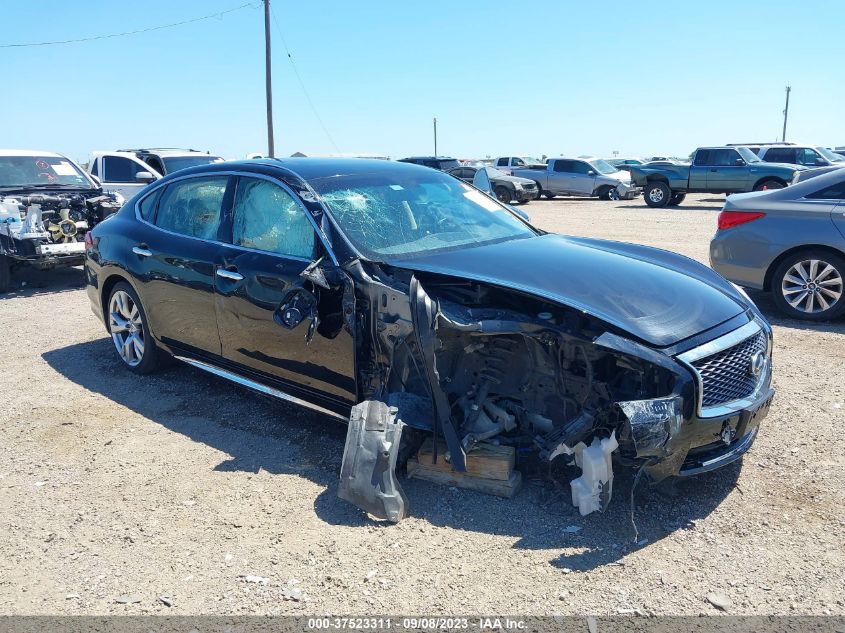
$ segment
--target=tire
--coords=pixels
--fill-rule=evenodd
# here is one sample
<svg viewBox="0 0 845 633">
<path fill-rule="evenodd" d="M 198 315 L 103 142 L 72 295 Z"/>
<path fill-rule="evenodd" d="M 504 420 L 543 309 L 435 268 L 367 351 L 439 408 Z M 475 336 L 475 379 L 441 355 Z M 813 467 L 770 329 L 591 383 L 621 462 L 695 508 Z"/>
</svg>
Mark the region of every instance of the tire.
<svg viewBox="0 0 845 633">
<path fill-rule="evenodd" d="M 121 362 L 131 371 L 138 374 L 147 374 L 156 370 L 161 366 L 163 353 L 157 346 L 150 332 L 146 315 L 142 305 L 134 289 L 127 282 L 119 282 L 111 290 L 105 310 L 108 331 L 112 338 L 116 353 Z"/>
<path fill-rule="evenodd" d="M 513 199 L 513 195 L 510 190 L 505 187 L 500 185 L 495 188 L 494 191 L 496 198 L 501 202 L 507 204 Z"/>
<path fill-rule="evenodd" d="M 617 188 L 615 187 L 609 187 L 607 194 L 607 199 L 611 201 L 618 201 L 622 199 Z"/>
<path fill-rule="evenodd" d="M 673 193 L 670 199 L 668 206 L 677 206 L 681 204 L 685 198 L 686 194 L 682 192 Z"/>
<path fill-rule="evenodd" d="M 610 192 L 612 188 L 608 186 L 603 186 L 598 190 L 597 195 L 600 200 L 610 200 Z"/>
<path fill-rule="evenodd" d="M 760 191 L 785 188 L 786 184 L 781 181 L 774 179 L 769 179 L 763 181 L 759 183 L 754 187 L 754 191 Z"/>
<path fill-rule="evenodd" d="M 6 255 L 0 255 L 0 293 L 8 292 L 11 286 L 11 261 Z"/>
<path fill-rule="evenodd" d="M 548 191 L 543 191 L 542 194 L 544 196 L 548 199 L 550 200 L 555 198 L 556 194 L 553 193 Z"/>
<path fill-rule="evenodd" d="M 845 313 L 845 301 L 843 283 L 845 279 L 845 258 L 829 251 L 808 249 L 791 255 L 777 266 L 771 281 L 771 290 L 775 304 L 785 314 L 793 318 L 812 321 L 824 321 L 834 319 Z"/>
<path fill-rule="evenodd" d="M 664 208 L 668 205 L 673 194 L 667 183 L 660 181 L 654 181 L 647 184 L 644 191 L 644 198 L 647 205 L 654 208 Z"/>
</svg>

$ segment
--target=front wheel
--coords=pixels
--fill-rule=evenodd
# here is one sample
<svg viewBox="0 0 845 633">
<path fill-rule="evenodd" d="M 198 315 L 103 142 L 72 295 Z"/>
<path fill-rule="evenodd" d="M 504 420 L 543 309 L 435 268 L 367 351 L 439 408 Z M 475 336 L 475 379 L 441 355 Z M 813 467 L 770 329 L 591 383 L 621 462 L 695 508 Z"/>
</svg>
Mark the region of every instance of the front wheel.
<svg viewBox="0 0 845 633">
<path fill-rule="evenodd" d="M 621 197 L 617 188 L 612 186 L 607 193 L 607 199 L 611 201 L 620 201 Z"/>
<path fill-rule="evenodd" d="M 845 259 L 833 253 L 815 250 L 806 250 L 793 255 L 782 262 L 775 271 L 771 283 L 771 289 L 775 303 L 781 311 L 793 318 L 816 321 L 826 321 L 837 317 L 845 313 L 845 301 L 842 297 L 845 274 Z"/>
<path fill-rule="evenodd" d="M 761 182 L 754 187 L 754 191 L 760 191 L 785 188 L 786 185 L 782 182 L 774 179 L 770 179 Z"/>
<path fill-rule="evenodd" d="M 506 204 L 510 202 L 512 198 L 512 194 L 506 187 L 502 186 L 497 186 L 494 191 L 497 199 L 501 202 Z"/>
<path fill-rule="evenodd" d="M 11 259 L 5 255 L 0 255 L 0 293 L 4 293 L 8 291 L 11 285 Z"/>
<path fill-rule="evenodd" d="M 681 192 L 679 193 L 673 193 L 671 197 L 669 202 L 669 206 L 677 206 L 681 204 L 685 198 L 686 194 Z"/>
<path fill-rule="evenodd" d="M 662 208 L 668 205 L 673 194 L 667 183 L 658 181 L 649 183 L 645 189 L 644 194 L 644 198 L 646 203 L 649 207 Z"/>
<path fill-rule="evenodd" d="M 120 282 L 114 286 L 109 296 L 107 307 L 107 315 L 108 331 L 111 336 L 118 356 L 127 368 L 138 374 L 146 374 L 155 371 L 160 365 L 161 353 L 150 333 L 146 315 L 139 299 L 133 288 L 128 283 Z"/>
<path fill-rule="evenodd" d="M 543 191 L 542 193 L 546 198 L 550 200 L 555 198 L 556 196 L 557 195 L 553 193 L 548 191 Z"/>
</svg>

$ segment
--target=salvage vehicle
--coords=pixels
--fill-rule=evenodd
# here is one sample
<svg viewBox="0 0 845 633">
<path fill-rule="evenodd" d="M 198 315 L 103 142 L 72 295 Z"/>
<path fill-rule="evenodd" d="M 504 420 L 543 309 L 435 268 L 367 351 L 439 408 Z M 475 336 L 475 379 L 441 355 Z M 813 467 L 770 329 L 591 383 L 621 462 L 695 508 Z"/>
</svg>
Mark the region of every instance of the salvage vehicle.
<svg viewBox="0 0 845 633">
<path fill-rule="evenodd" d="M 511 176 L 491 167 L 462 166 L 446 172 L 469 183 L 473 183 L 478 171 L 485 170 L 492 187 L 492 192 L 500 202 L 507 203 L 514 201 L 520 204 L 527 203 L 538 198 L 540 194 L 535 181 L 528 179 Z"/>
<path fill-rule="evenodd" d="M 442 455 L 456 472 L 465 472 L 467 455 L 493 441 L 551 460 L 583 465 L 583 474 L 572 482 L 573 501 L 584 514 L 605 508 L 612 494 L 612 457 L 657 481 L 673 475 L 692 476 L 733 462 L 749 449 L 771 404 L 771 328 L 746 295 L 707 267 L 676 254 L 642 246 L 544 233 L 481 190 L 439 171 L 400 162 L 306 158 L 257 160 L 206 165 L 167 176 L 128 202 L 112 219 L 94 228 L 86 253 L 87 290 L 93 311 L 103 321 L 121 363 L 133 373 L 149 374 L 168 354 L 196 368 L 349 423 L 338 494 L 376 516 L 399 522 L 409 510 L 395 470 L 422 437 L 446 443 Z"/>
<path fill-rule="evenodd" d="M 119 209 L 124 200 L 119 194 L 107 193 L 77 165 L 65 156 L 51 152 L 27 150 L 0 150 L 0 293 L 10 289 L 12 269 L 28 266 L 41 269 L 82 265 L 84 258 L 84 240 L 89 229 Z"/>
<path fill-rule="evenodd" d="M 148 148 L 146 149 L 125 149 L 114 151 L 96 151 L 91 154 L 88 165 L 89 172 L 103 183 L 104 187 L 120 193 L 126 198 L 132 197 L 148 184 L 166 175 L 185 168 L 216 162 L 223 162 L 223 157 L 191 149 L 165 148 Z"/>
<path fill-rule="evenodd" d="M 691 163 L 650 164 L 631 167 L 631 176 L 636 185 L 643 188 L 645 200 L 648 206 L 657 208 L 680 205 L 687 193 L 720 193 L 727 194 L 783 188 L 791 182 L 798 171 L 804 169 L 800 166 L 765 162 L 746 147 L 706 147 L 695 150 Z"/>
<path fill-rule="evenodd" d="M 641 194 L 642 190 L 631 185 L 631 177 L 628 172 L 620 170 L 601 159 L 584 159 L 550 158 L 547 164 L 537 167 L 514 169 L 512 175 L 534 180 L 543 195 L 549 199 L 559 195 L 589 196 L 607 200 L 633 199 Z"/>
<path fill-rule="evenodd" d="M 845 313 L 845 301 L 842 297 L 845 274 L 845 168 L 841 168 L 792 185 L 786 189 L 729 196 L 719 218 L 717 231 L 710 244 L 711 265 L 718 272 L 735 283 L 748 288 L 770 291 L 776 306 L 789 317 L 814 321 L 835 319 Z"/>
</svg>

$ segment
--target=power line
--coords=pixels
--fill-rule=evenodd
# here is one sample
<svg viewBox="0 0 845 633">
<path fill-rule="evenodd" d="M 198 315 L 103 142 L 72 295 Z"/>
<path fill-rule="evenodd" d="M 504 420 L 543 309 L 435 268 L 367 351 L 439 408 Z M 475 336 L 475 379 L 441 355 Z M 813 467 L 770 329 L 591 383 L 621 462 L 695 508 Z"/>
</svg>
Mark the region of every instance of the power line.
<svg viewBox="0 0 845 633">
<path fill-rule="evenodd" d="M 4 44 L 0 44 L 0 48 L 11 48 L 32 47 L 56 45 L 79 43 L 97 40 L 107 39 L 138 34 L 185 25 L 214 18 L 219 18 L 229 13 L 241 10 L 248 7 L 255 8 L 259 7 L 261 2 L 252 1 L 230 9 L 178 22 L 124 32 L 92 36 L 83 38 L 55 41 Z"/>
<path fill-rule="evenodd" d="M 300 87 L 315 117 L 326 136 L 337 153 L 340 153 L 340 150 L 326 127 L 315 106 L 311 98 L 299 73 L 277 20 L 275 13 L 271 8 L 271 15 L 277 31 Z"/>
</svg>

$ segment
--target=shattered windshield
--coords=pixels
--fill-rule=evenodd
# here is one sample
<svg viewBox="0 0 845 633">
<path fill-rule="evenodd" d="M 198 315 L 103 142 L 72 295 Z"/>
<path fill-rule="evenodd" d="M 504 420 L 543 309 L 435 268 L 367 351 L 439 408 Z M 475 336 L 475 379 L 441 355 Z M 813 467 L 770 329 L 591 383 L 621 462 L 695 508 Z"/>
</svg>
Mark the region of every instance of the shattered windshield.
<svg viewBox="0 0 845 633">
<path fill-rule="evenodd" d="M 199 156 L 164 157 L 163 160 L 167 174 L 183 169 L 223 161 L 221 157 L 210 155 L 201 155 Z"/>
<path fill-rule="evenodd" d="M 397 169 L 389 172 L 335 176 L 311 179 L 310 183 L 321 195 L 331 214 L 343 232 L 360 252 L 370 258 L 380 260 L 418 255 L 534 236 L 536 232 L 520 220 L 508 209 L 483 193 L 444 173 L 431 170 L 411 170 Z"/>
<path fill-rule="evenodd" d="M 43 156 L 32 155 L 28 156 L 0 156 L 0 187 L 15 187 L 37 185 L 77 186 L 89 188 L 93 186 L 83 172 L 67 159 L 59 156 Z"/>
</svg>

